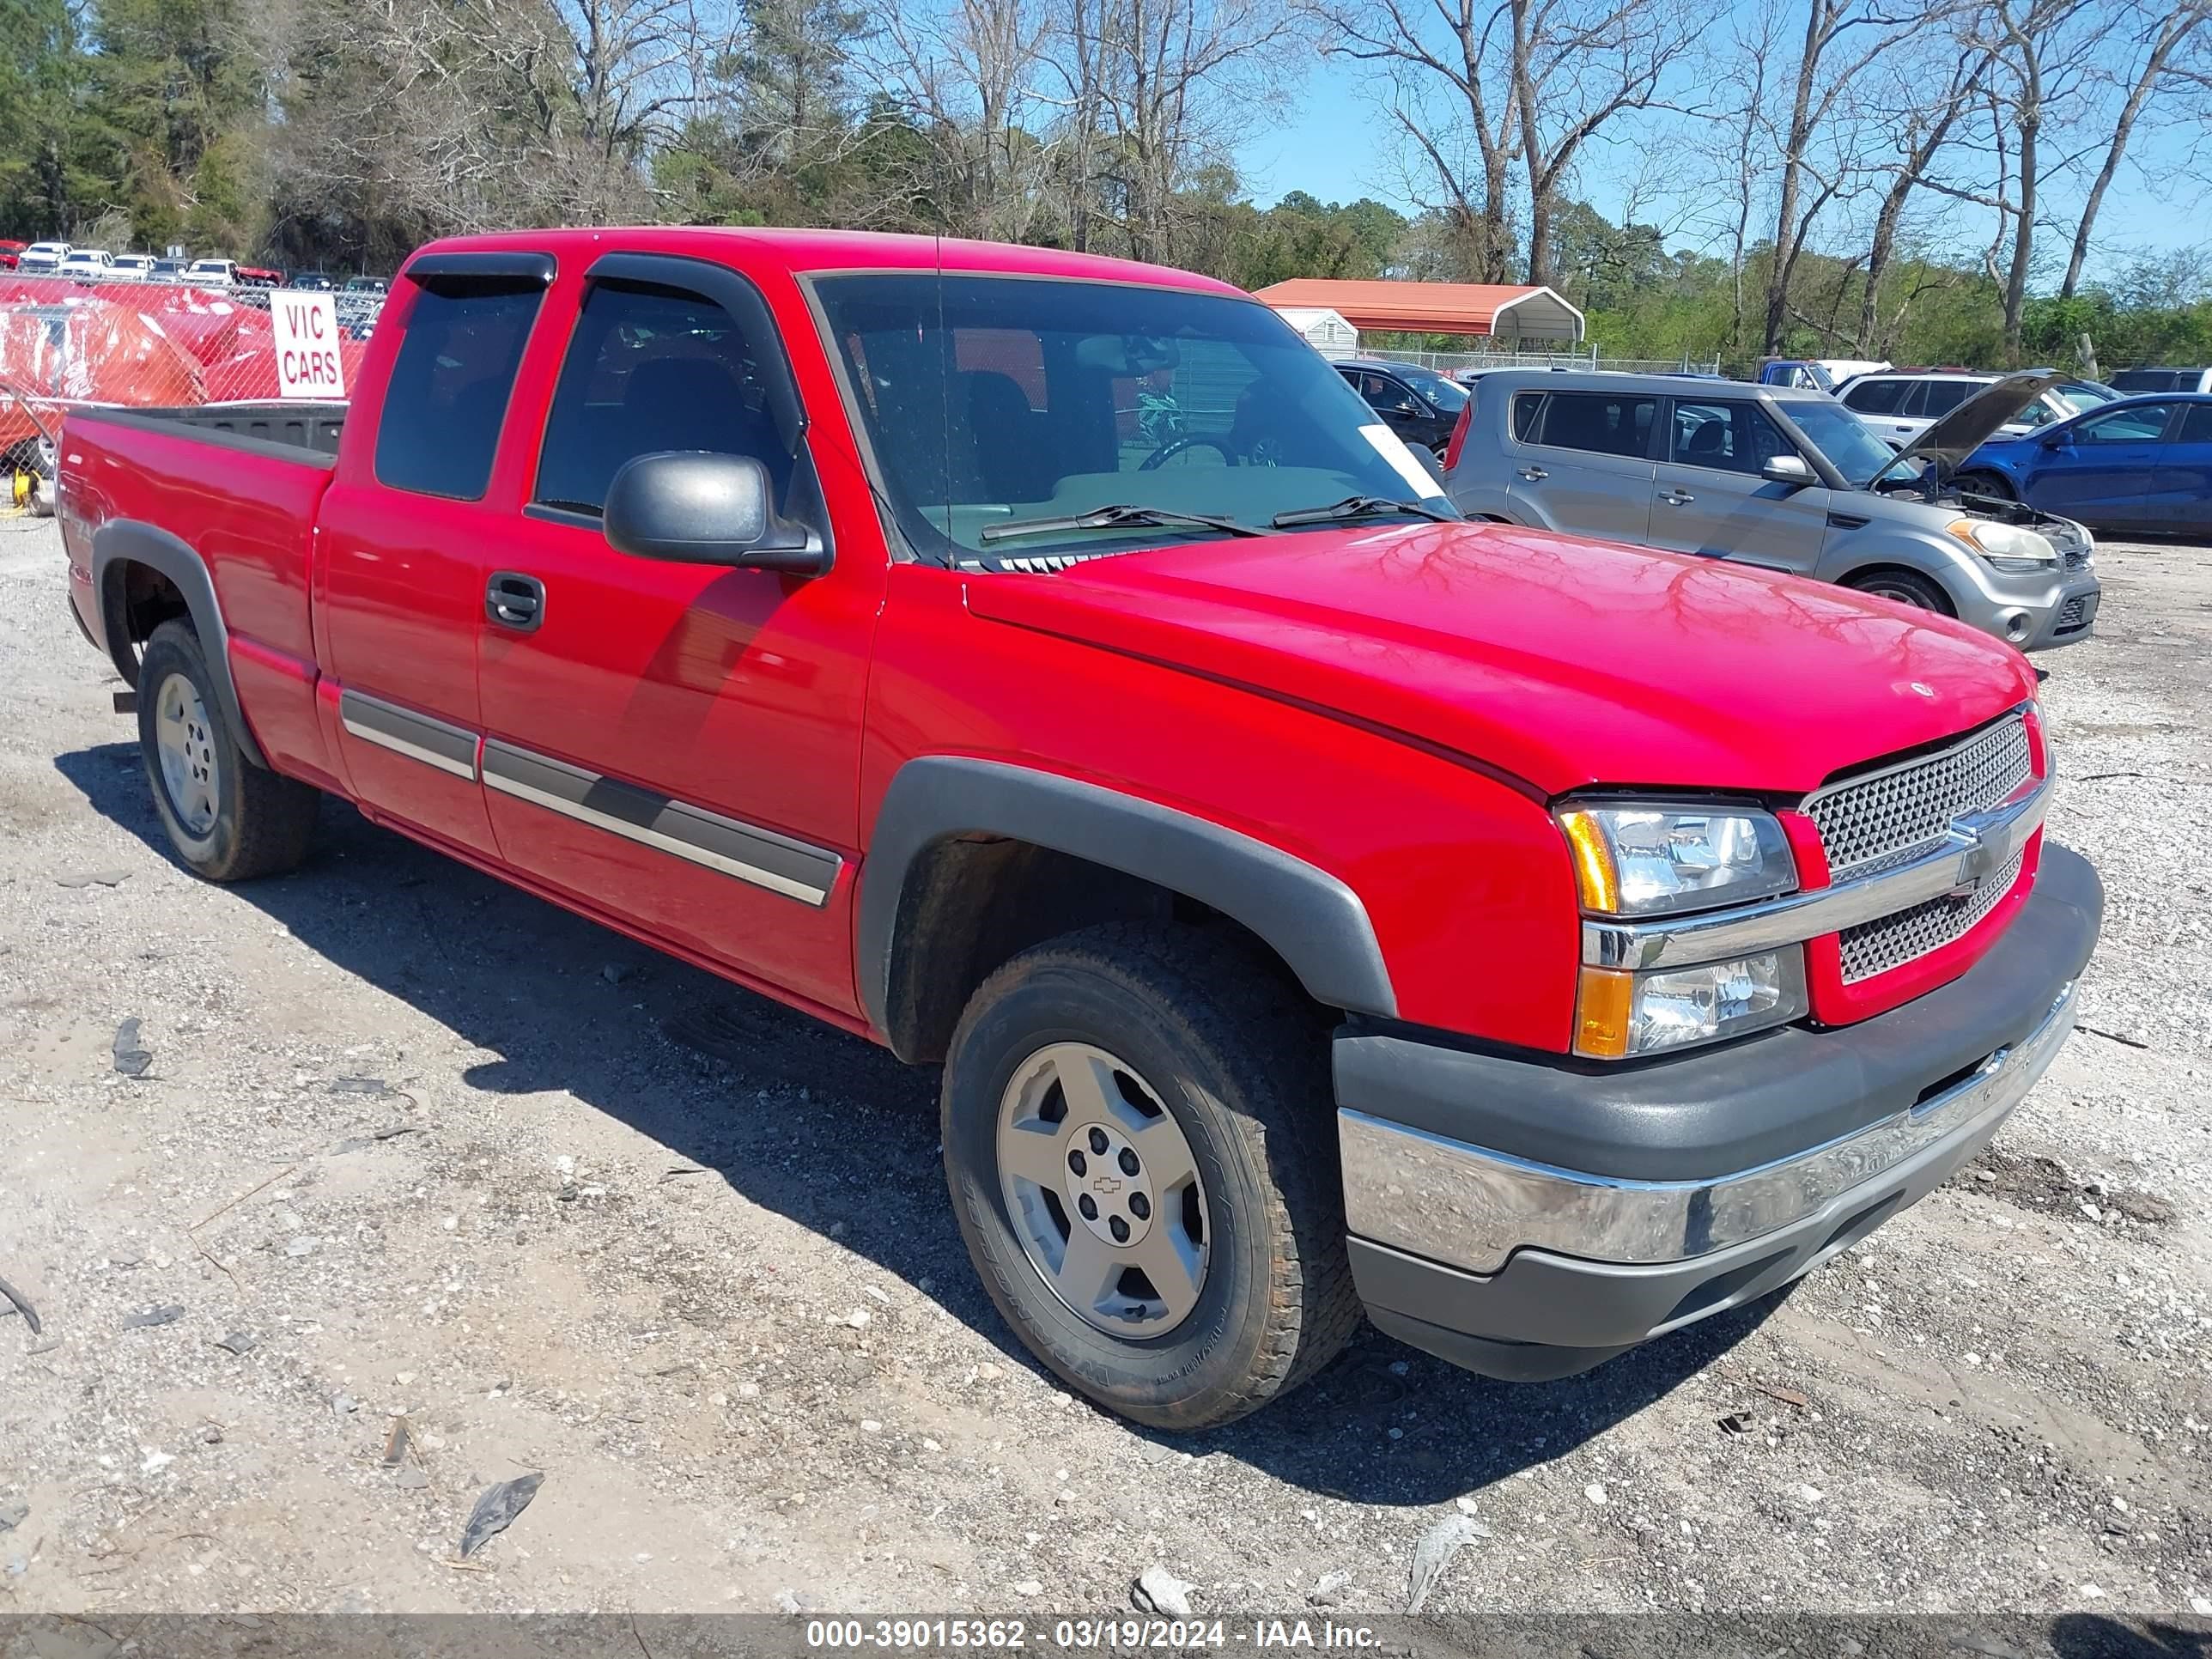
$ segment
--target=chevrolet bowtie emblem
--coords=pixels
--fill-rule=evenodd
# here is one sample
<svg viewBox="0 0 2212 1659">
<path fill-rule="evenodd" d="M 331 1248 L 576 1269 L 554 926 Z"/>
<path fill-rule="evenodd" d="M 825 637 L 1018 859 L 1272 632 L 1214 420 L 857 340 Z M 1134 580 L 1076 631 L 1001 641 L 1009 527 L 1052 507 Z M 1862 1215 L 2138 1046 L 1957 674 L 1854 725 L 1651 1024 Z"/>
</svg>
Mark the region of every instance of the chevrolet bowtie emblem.
<svg viewBox="0 0 2212 1659">
<path fill-rule="evenodd" d="M 1123 1185 L 1121 1180 L 1111 1176 L 1101 1175 L 1093 1178 L 1090 1184 L 1093 1191 L 1103 1196 L 1109 1196 L 1118 1193 Z"/>
</svg>

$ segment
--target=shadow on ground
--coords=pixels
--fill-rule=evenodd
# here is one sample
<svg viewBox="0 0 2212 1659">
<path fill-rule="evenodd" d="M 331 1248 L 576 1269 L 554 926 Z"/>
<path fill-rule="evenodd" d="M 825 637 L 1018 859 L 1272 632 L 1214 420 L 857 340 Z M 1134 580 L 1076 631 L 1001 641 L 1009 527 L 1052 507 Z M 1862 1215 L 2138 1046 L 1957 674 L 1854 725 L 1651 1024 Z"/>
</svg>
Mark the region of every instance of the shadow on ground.
<svg viewBox="0 0 2212 1659">
<path fill-rule="evenodd" d="M 933 1298 L 1022 1364 L 1035 1366 L 977 1285 L 954 1224 L 940 1170 L 933 1073 L 905 1068 L 880 1048 L 666 957 L 367 822 L 348 806 L 326 801 L 312 860 L 298 874 L 228 889 L 337 966 L 502 1058 L 469 1068 L 465 1082 L 495 1094 L 563 1090 L 720 1176 L 750 1200 L 827 1234 L 910 1284 L 929 1279 Z M 1717 1316 L 1582 1376 L 1542 1386 L 1499 1384 L 1462 1372 L 1366 1329 L 1346 1355 L 1285 1403 L 1208 1437 L 1154 1437 L 1182 1451 L 1236 1457 L 1285 1482 L 1352 1502 L 1423 1505 L 1449 1500 L 1562 1455 L 1664 1395 L 1757 1328 L 1771 1302 Z M 135 745 L 118 743 L 59 756 L 56 767 L 95 810 L 169 858 Z"/>
</svg>

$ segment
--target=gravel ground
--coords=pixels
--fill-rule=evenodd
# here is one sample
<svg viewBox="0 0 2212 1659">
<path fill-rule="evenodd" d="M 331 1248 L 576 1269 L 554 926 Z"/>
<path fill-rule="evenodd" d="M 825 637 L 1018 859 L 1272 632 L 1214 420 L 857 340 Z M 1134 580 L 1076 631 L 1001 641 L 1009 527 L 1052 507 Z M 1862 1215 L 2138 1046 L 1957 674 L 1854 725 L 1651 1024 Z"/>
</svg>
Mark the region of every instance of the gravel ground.
<svg viewBox="0 0 2212 1659">
<path fill-rule="evenodd" d="M 1776 1305 L 1722 1318 L 1565 1384 L 1520 1388 L 1473 1379 L 1370 1333 L 1313 1385 L 1261 1419 L 1189 1441 L 1138 1431 L 1073 1400 L 1027 1360 L 975 1285 L 949 1214 L 935 1141 L 933 1079 L 326 807 L 319 854 L 296 877 L 229 890 L 197 884 L 163 855 L 128 724 L 108 712 L 109 678 L 64 615 L 64 569 L 51 526 L 0 524 L 0 1269 L 44 1321 L 0 1317 L 0 1610 L 1109 1610 L 1156 1564 L 1190 1583 L 1200 1611 L 1403 1610 L 1417 1543 L 1456 1515 L 1468 1540 L 1428 1597 L 1428 1612 L 2212 1612 L 2212 1311 L 2205 1080 L 2212 1070 L 2211 550 L 2114 546 L 2098 639 L 2045 659 L 2063 780 L 2053 828 L 2100 866 L 2111 904 L 2076 1037 L 1983 1162 Z M 459 1566 L 455 1545 L 483 1488 L 531 1471 L 544 1485 L 513 1527 Z M 150 1061 L 141 1078 L 118 1070 L 118 1024 L 131 1018 Z"/>
</svg>

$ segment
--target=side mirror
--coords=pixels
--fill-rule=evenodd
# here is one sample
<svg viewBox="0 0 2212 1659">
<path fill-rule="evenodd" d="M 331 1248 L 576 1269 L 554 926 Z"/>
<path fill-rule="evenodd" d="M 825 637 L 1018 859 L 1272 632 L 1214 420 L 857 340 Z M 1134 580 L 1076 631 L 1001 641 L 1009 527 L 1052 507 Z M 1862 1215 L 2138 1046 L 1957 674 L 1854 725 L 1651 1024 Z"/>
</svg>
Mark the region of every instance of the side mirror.
<svg viewBox="0 0 2212 1659">
<path fill-rule="evenodd" d="M 755 457 L 700 451 L 671 451 L 641 455 L 623 465 L 611 482 L 604 506 L 602 526 L 608 543 L 618 552 L 643 558 L 814 574 L 827 568 L 826 551 L 819 537 L 803 526 L 780 520 L 775 514 L 772 483 L 765 465 Z"/>
<path fill-rule="evenodd" d="M 2057 451 L 2069 447 L 2069 439 L 2064 434 L 2053 434 L 2045 436 L 2040 440 L 2040 447 L 2046 451 Z"/>
<path fill-rule="evenodd" d="M 1781 454 L 1770 458 L 1762 467 L 1762 476 L 1766 481 L 1796 486 L 1811 485 L 1815 480 L 1812 468 L 1803 457 L 1795 454 Z"/>
</svg>

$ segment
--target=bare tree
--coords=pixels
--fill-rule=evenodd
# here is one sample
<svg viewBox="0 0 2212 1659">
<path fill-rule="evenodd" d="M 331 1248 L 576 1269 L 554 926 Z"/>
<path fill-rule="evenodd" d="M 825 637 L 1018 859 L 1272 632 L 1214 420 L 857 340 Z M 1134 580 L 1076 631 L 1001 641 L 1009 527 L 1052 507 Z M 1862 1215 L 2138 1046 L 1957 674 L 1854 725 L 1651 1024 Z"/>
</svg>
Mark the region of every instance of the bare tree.
<svg viewBox="0 0 2212 1659">
<path fill-rule="evenodd" d="M 1814 145 L 1837 112 L 1838 103 L 1881 57 L 1945 15 L 1951 0 L 1808 0 L 1802 47 L 1791 84 L 1791 100 L 1786 117 L 1775 125 L 1774 136 L 1782 159 L 1775 212 L 1774 248 L 1766 297 L 1763 348 L 1769 353 L 1778 350 L 1789 313 L 1790 283 L 1812 218 L 1802 204 L 1814 163 Z"/>
<path fill-rule="evenodd" d="M 1996 202 L 2010 231 L 2011 252 L 2002 276 L 2002 340 L 2008 362 L 2019 361 L 2027 289 L 2033 267 L 2042 184 L 2072 159 L 2053 148 L 2063 143 L 2066 122 L 2078 106 L 2094 58 L 2093 46 L 2108 16 L 2087 0 L 1987 0 L 1968 22 L 1967 44 L 1981 47 L 1991 59 L 1985 82 L 2000 155 L 2008 136 L 2013 157 L 2009 197 L 2001 190 Z"/>
<path fill-rule="evenodd" d="M 949 224 L 963 234 L 1017 241 L 1027 235 L 1041 204 L 1041 187 L 1051 155 L 1038 133 L 1053 120 L 1054 109 L 1036 88 L 1043 64 L 1047 22 L 1040 0 L 960 0 L 942 8 L 908 5 L 890 10 L 874 53 L 883 87 L 901 112 L 929 141 L 933 176 L 922 186 L 937 199 Z"/>
<path fill-rule="evenodd" d="M 1900 95 L 1892 101 L 1902 112 L 1892 138 L 1893 160 L 1870 235 L 1855 348 L 1862 354 L 1879 354 L 1921 289 L 1917 284 L 1885 325 L 1881 317 L 1881 289 L 1893 259 L 1910 198 L 1926 183 L 1938 157 L 1951 142 L 1961 119 L 1971 112 L 1989 61 L 1985 54 L 1972 47 L 1955 54 L 1943 89 L 1929 100 L 1923 65 L 1915 61 L 1894 85 Z"/>
<path fill-rule="evenodd" d="M 1416 185 L 1414 199 L 1443 216 L 1472 257 L 1468 276 L 1478 282 L 1507 282 L 1513 243 L 1511 223 L 1512 167 L 1520 156 L 1521 127 L 1514 101 L 1516 76 L 1510 64 L 1512 27 L 1504 0 L 1307 0 L 1327 33 L 1324 52 L 1377 64 L 1389 89 L 1389 117 L 1418 160 L 1412 172 L 1432 179 L 1441 199 Z M 1450 104 L 1441 118 L 1430 102 L 1432 91 Z"/>
<path fill-rule="evenodd" d="M 2061 294 L 2069 297 L 2076 293 L 2091 244 L 2094 226 L 2106 196 L 2123 161 L 2137 125 L 2155 91 L 2173 74 L 2178 55 L 2212 16 L 2212 0 L 2180 0 L 2179 5 L 2137 3 L 2130 9 L 2142 30 L 2140 58 L 2130 80 L 2100 165 L 2084 202 L 2076 226 Z"/>
<path fill-rule="evenodd" d="M 1116 226 L 1131 256 L 1142 259 L 1171 258 L 1176 244 L 1181 192 L 1209 167 L 1227 167 L 1235 142 L 1282 100 L 1283 78 L 1275 72 L 1279 55 L 1306 51 L 1301 17 L 1273 0 L 1069 0 L 1083 23 L 1086 50 L 1094 55 L 1098 192 L 1090 211 Z"/>
<path fill-rule="evenodd" d="M 1690 52 L 1707 17 L 1703 9 L 1682 0 L 1510 0 L 1512 96 L 1529 202 L 1528 282 L 1544 284 L 1552 279 L 1551 229 L 1564 182 L 1584 147 L 1621 115 L 1650 108 L 1661 99 L 1670 73 Z"/>
</svg>

